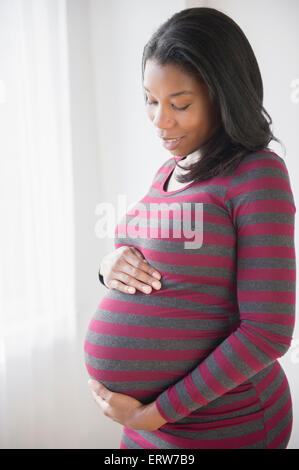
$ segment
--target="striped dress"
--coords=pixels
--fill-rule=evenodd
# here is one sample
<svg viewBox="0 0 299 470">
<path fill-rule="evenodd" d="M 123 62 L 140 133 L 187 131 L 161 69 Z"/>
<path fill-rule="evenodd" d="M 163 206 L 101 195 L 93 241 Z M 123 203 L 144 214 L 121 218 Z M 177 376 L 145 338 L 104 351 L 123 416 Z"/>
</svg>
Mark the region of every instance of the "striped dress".
<svg viewBox="0 0 299 470">
<path fill-rule="evenodd" d="M 123 427 L 120 449 L 283 449 L 287 447 L 292 428 L 292 402 L 287 378 L 277 359 L 285 354 L 290 345 L 294 328 L 296 269 L 294 238 L 294 219 L 296 211 L 287 168 L 282 158 L 267 150 L 247 154 L 229 176 L 218 176 L 199 183 L 191 183 L 178 190 L 167 192 L 164 187 L 175 166 L 174 156 L 167 160 L 157 172 L 147 194 L 126 213 L 115 228 L 115 248 L 125 245 L 134 246 L 161 275 L 161 289 L 145 294 L 139 291 L 130 295 L 108 287 L 88 326 L 84 346 L 88 374 L 111 390 L 130 395 L 145 404 L 155 401 L 158 409 L 167 422 L 156 431 L 135 430 Z"/>
</svg>

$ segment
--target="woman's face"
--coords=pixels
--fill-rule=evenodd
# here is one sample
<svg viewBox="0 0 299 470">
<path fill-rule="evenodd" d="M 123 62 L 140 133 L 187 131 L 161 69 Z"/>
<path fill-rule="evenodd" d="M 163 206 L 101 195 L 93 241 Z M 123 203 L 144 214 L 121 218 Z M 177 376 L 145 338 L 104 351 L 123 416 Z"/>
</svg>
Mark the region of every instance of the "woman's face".
<svg viewBox="0 0 299 470">
<path fill-rule="evenodd" d="M 145 66 L 143 84 L 147 98 L 147 104 L 146 104 L 148 116 L 156 127 L 158 136 L 164 139 L 163 142 L 164 146 L 175 156 L 185 156 L 199 149 L 204 142 L 221 126 L 221 120 L 219 108 L 212 104 L 209 95 L 207 85 L 198 81 L 191 75 L 183 72 L 178 66 L 171 64 L 161 66 L 156 61 L 148 59 Z M 180 139 L 176 141 L 166 139 Z"/>
</svg>

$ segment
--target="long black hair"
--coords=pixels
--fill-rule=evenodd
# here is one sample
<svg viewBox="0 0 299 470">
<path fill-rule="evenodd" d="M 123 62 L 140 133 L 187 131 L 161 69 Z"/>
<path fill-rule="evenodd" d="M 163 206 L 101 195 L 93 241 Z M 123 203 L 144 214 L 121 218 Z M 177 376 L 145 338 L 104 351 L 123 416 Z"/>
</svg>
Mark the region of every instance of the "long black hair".
<svg viewBox="0 0 299 470">
<path fill-rule="evenodd" d="M 218 10 L 211 8 L 200 7 L 185 9 L 176 13 L 160 26 L 144 47 L 142 59 L 142 84 L 144 79 L 144 71 L 147 59 L 152 59 L 160 65 L 172 64 L 178 66 L 184 73 L 188 73 L 207 84 L 211 101 L 216 103 L 220 110 L 222 124 L 212 137 L 200 147 L 201 157 L 198 162 L 189 165 L 186 173 L 177 177 L 178 181 L 182 183 L 197 182 L 205 180 L 218 175 L 226 175 L 236 168 L 241 160 L 246 154 L 268 148 L 269 143 L 273 140 L 282 143 L 273 134 L 270 128 L 273 121 L 263 106 L 263 84 L 258 64 L 250 43 L 241 29 L 230 17 Z"/>
</svg>

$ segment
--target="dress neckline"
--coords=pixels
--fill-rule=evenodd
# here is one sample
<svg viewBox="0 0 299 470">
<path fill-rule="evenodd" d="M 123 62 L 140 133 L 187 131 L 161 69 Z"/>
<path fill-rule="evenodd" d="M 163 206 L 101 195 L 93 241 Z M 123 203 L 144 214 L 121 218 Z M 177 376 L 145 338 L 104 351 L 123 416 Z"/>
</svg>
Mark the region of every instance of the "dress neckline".
<svg viewBox="0 0 299 470">
<path fill-rule="evenodd" d="M 180 157 L 173 157 L 169 169 L 166 173 L 165 177 L 162 181 L 160 188 L 160 192 L 163 194 L 167 195 L 171 195 L 176 193 L 181 192 L 193 185 L 194 183 L 193 181 L 187 185 L 181 188 L 172 191 L 168 191 L 164 189 L 167 182 L 171 176 L 175 168 L 175 160 L 176 158 L 179 162 L 184 158 L 186 157 L 182 156 Z"/>
</svg>

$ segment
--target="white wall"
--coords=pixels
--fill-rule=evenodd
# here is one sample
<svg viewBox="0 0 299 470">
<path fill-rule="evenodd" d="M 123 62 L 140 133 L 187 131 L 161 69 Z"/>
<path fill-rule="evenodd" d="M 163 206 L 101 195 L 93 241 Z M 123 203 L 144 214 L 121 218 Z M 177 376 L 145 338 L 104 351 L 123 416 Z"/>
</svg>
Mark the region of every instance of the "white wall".
<svg viewBox="0 0 299 470">
<path fill-rule="evenodd" d="M 69 57 L 70 94 L 71 114 L 72 150 L 74 182 L 75 226 L 76 280 L 76 302 L 80 327 L 83 312 L 93 308 L 96 297 L 98 284 L 96 274 L 99 262 L 98 244 L 94 234 L 94 208 L 101 195 L 98 170 L 99 158 L 97 143 L 96 109 L 95 96 L 95 85 L 93 81 L 89 16 L 88 3 L 81 0 L 67 0 L 67 18 Z"/>
</svg>

